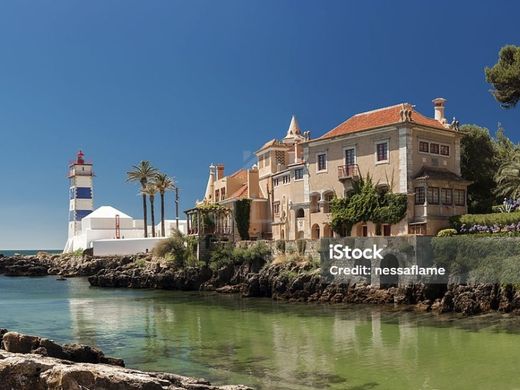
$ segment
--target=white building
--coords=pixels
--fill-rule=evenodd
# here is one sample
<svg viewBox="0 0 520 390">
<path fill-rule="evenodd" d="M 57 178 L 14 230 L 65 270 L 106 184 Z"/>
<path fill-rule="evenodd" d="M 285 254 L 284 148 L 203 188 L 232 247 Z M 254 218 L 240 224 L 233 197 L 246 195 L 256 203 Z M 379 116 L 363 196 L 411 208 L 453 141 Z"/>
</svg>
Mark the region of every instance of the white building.
<svg viewBox="0 0 520 390">
<path fill-rule="evenodd" d="M 164 236 L 168 237 L 172 235 L 177 229 L 177 224 L 176 220 L 165 220 L 165 232 Z M 185 220 L 179 220 L 179 226 L 178 230 L 182 233 L 187 235 L 187 221 Z M 159 222 L 156 226 L 156 234 L 158 235 L 162 235 L 161 227 L 161 223 Z M 150 236 L 151 232 L 149 232 Z"/>
<path fill-rule="evenodd" d="M 144 221 L 134 219 L 125 213 L 110 206 L 102 206 L 93 211 L 93 177 L 92 164 L 84 161 L 83 154 L 80 150 L 75 161 L 69 165 L 70 193 L 69 218 L 69 234 L 64 253 L 93 248 L 94 255 L 100 256 L 109 255 L 128 255 L 151 251 L 158 241 L 162 240 L 161 223 L 156 226 L 156 237 L 144 238 Z M 176 228 L 176 220 L 165 220 L 166 237 L 171 236 Z M 187 220 L 179 220 L 179 231 L 186 233 Z M 152 228 L 148 226 L 149 236 Z"/>
</svg>

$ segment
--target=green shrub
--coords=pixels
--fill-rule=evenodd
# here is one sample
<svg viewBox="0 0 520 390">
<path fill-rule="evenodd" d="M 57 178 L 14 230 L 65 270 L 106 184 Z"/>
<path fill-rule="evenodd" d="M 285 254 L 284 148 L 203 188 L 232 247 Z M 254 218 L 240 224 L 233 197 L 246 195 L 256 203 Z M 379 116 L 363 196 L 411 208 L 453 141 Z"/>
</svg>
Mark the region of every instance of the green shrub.
<svg viewBox="0 0 520 390">
<path fill-rule="evenodd" d="M 247 248 L 243 248 L 239 247 L 233 250 L 233 256 L 235 260 L 235 263 L 242 263 L 246 262 L 248 263 L 259 262 L 264 262 L 270 258 L 271 254 L 271 250 L 264 242 L 258 242 L 253 245 Z"/>
<path fill-rule="evenodd" d="M 437 237 L 449 237 L 453 236 L 457 234 L 457 230 L 450 228 L 446 229 L 444 229 L 440 230 L 437 234 Z"/>
<path fill-rule="evenodd" d="M 79 248 L 72 252 L 72 253 L 74 257 L 81 257 L 83 255 L 83 251 L 85 251 L 81 248 Z"/>
<path fill-rule="evenodd" d="M 452 226 L 456 229 L 458 229 L 464 224 L 468 226 L 477 225 L 484 225 L 488 226 L 499 225 L 506 225 L 515 224 L 520 222 L 520 211 L 509 213 L 501 213 L 479 214 L 467 214 L 458 216 L 454 216 L 450 218 L 450 222 Z"/>
<path fill-rule="evenodd" d="M 515 238 L 489 237 L 483 237 L 479 235 L 459 235 L 451 237 L 432 237 L 432 249 L 433 261 L 436 266 L 441 266 L 447 269 L 453 282 L 459 277 L 459 283 L 510 283 L 517 282 L 520 278 L 519 270 L 520 270 L 519 240 Z"/>
<path fill-rule="evenodd" d="M 279 240 L 277 241 L 276 242 L 276 247 L 277 251 L 281 253 L 285 253 L 286 249 L 286 244 L 285 240 Z"/>
<path fill-rule="evenodd" d="M 496 205 L 492 206 L 492 213 L 500 213 L 504 212 L 503 205 Z"/>
<path fill-rule="evenodd" d="M 176 267 L 180 268 L 184 267 L 187 259 L 189 255 L 186 238 L 181 232 L 175 231 L 172 236 L 158 242 L 154 248 L 153 251 L 154 256 L 165 259 L 173 261 Z"/>
<path fill-rule="evenodd" d="M 210 258 L 211 268 L 215 270 L 231 264 L 242 264 L 247 263 L 252 264 L 254 263 L 259 264 L 263 264 L 269 260 L 271 255 L 271 250 L 264 242 L 259 242 L 249 247 L 239 247 L 233 248 L 232 244 L 228 244 L 219 246 L 213 250 Z"/>
<path fill-rule="evenodd" d="M 215 270 L 219 269 L 227 265 L 234 263 L 233 256 L 233 248 L 232 244 L 224 244 L 216 246 L 211 253 L 210 260 L 211 268 Z"/>
<path fill-rule="evenodd" d="M 299 239 L 296 241 L 297 245 L 297 251 L 299 255 L 303 255 L 305 253 L 306 247 L 306 243 L 307 243 L 305 239 Z"/>
</svg>

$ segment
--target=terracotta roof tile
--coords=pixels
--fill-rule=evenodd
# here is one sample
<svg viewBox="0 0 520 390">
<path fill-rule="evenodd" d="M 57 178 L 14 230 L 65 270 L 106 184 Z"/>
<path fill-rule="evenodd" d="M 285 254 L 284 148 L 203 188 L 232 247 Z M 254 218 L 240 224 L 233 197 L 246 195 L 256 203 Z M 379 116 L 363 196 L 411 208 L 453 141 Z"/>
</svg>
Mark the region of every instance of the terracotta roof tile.
<svg viewBox="0 0 520 390">
<path fill-rule="evenodd" d="M 356 114 L 322 136 L 319 138 L 322 139 L 367 130 L 394 124 L 401 122 L 400 112 L 406 105 L 405 103 L 396 105 L 362 113 Z M 413 110 L 411 118 L 412 123 L 450 131 L 435 119 L 427 117 L 415 110 Z"/>
<path fill-rule="evenodd" d="M 248 189 L 248 185 L 246 184 L 245 184 L 241 187 L 225 200 L 232 199 L 239 199 L 243 198 L 247 196 Z"/>
</svg>

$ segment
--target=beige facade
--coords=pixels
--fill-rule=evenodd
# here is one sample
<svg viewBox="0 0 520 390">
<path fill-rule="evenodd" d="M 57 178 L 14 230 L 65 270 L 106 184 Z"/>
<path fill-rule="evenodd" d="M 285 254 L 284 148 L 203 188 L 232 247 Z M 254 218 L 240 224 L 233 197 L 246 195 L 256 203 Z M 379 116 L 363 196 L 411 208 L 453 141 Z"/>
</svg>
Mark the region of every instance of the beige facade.
<svg viewBox="0 0 520 390">
<path fill-rule="evenodd" d="M 330 201 L 335 197 L 344 197 L 352 187 L 353 181 L 370 175 L 375 183 L 394 192 L 408 194 L 407 215 L 400 223 L 390 226 L 377 226 L 370 222 L 354 226 L 352 232 L 354 236 L 421 234 L 434 235 L 439 230 L 449 226 L 449 216 L 467 213 L 466 198 L 466 188 L 469 183 L 460 177 L 460 134 L 457 129 L 457 123 L 448 124 L 444 116 L 444 99 L 434 99 L 434 118 L 429 118 L 419 113 L 410 104 L 402 104 L 355 115 L 321 137 L 312 140 L 308 137 L 297 144 L 302 152 L 299 162 L 280 170 L 264 171 L 263 180 L 270 175 L 272 181 L 273 239 L 321 238 L 334 236 L 330 226 Z M 290 178 L 282 180 L 285 175 Z"/>
<path fill-rule="evenodd" d="M 369 174 L 375 184 L 397 193 L 407 194 L 408 201 L 407 214 L 400 223 L 390 226 L 376 226 L 372 223 L 359 224 L 352 229 L 352 235 L 361 236 L 420 234 L 434 235 L 440 229 L 448 226 L 450 216 L 466 213 L 466 188 L 469 183 L 460 177 L 460 134 L 455 120 L 449 125 L 444 116 L 445 99 L 434 99 L 434 119 L 415 111 L 413 106 L 405 103 L 355 115 L 319 138 L 310 139 L 310 132 L 302 132 L 294 115 L 284 139 L 267 141 L 256 153 L 259 163 L 252 168 L 241 170 L 227 177 L 222 166 L 211 167 L 204 201 L 227 205 L 238 199 L 245 198 L 252 199 L 250 234 L 252 238 L 266 238 L 292 240 L 300 238 L 314 239 L 334 236 L 330 224 L 330 202 L 335 197 L 344 197 L 351 190 L 354 181 Z"/>
</svg>

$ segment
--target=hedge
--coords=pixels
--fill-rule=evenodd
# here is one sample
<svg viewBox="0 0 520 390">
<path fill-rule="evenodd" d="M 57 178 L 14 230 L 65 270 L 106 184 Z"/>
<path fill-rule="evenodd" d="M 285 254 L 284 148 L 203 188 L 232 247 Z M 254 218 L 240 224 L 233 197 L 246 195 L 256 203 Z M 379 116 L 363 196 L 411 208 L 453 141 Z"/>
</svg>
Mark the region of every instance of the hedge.
<svg viewBox="0 0 520 390">
<path fill-rule="evenodd" d="M 489 226 L 498 225 L 503 226 L 512 224 L 516 224 L 520 222 L 520 211 L 509 213 L 501 213 L 479 214 L 468 214 L 457 216 L 451 217 L 450 220 L 451 225 L 457 230 L 464 224 L 468 226 L 477 225 L 482 225 Z"/>
</svg>

